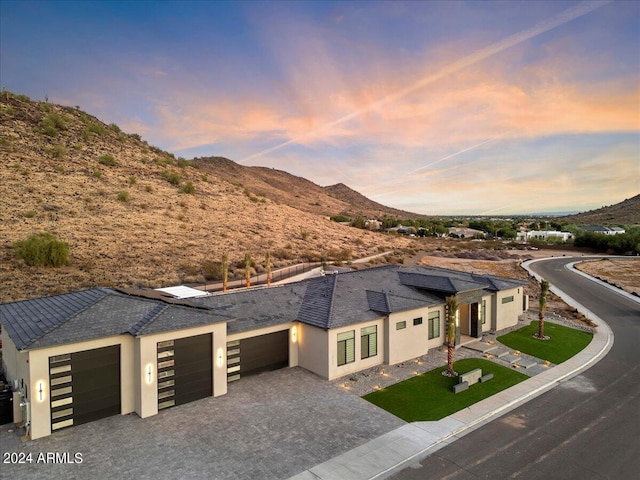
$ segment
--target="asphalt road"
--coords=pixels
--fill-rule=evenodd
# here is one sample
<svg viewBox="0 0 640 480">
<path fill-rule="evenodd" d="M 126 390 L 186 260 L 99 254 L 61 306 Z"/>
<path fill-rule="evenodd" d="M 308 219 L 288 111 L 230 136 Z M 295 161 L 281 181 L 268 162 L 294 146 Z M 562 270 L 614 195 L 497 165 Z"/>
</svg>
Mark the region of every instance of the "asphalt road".
<svg viewBox="0 0 640 480">
<path fill-rule="evenodd" d="M 593 367 L 502 417 L 474 431 L 392 477 L 400 480 L 425 479 L 471 479 L 480 478 L 503 479 L 612 479 L 640 479 L 640 305 L 587 279 L 566 270 L 563 266 L 577 258 L 563 258 L 535 263 L 530 267 L 608 323 L 615 335 L 614 345 L 607 355 Z"/>
</svg>

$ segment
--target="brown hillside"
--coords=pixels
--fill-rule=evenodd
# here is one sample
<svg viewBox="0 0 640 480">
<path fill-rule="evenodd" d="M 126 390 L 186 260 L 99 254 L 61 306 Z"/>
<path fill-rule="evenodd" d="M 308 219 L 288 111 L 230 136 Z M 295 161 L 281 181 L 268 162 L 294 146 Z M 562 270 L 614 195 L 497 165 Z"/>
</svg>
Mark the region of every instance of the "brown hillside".
<svg viewBox="0 0 640 480">
<path fill-rule="evenodd" d="M 318 259 L 323 254 L 338 256 L 341 251 L 351 252 L 355 258 L 382 250 L 407 247 L 409 240 L 355 229 L 330 222 L 323 217 L 279 202 L 274 191 L 266 189 L 276 181 L 265 182 L 265 189 L 249 188 L 251 176 L 243 177 L 233 185 L 207 161 L 189 162 L 150 146 L 136 135 L 125 134 L 115 125 L 107 126 L 94 117 L 73 108 L 32 101 L 25 97 L 4 92 L 0 96 L 0 202 L 0 271 L 2 286 L 0 301 L 14 300 L 99 285 L 160 287 L 186 282 L 202 282 L 203 262 L 219 262 L 224 252 L 230 255 L 233 271 L 241 272 L 237 264 L 249 251 L 261 271 L 265 252 L 269 250 L 275 267 L 306 259 Z M 30 267 L 15 257 L 14 243 L 38 232 L 50 232 L 69 244 L 72 265 L 59 268 Z M 325 206 L 339 201 L 326 196 L 319 202 Z M 313 203 L 306 192 L 300 191 L 301 202 Z M 189 182 L 194 186 L 195 193 L 182 193 Z M 282 173 L 279 178 L 286 183 L 288 177 Z"/>
<path fill-rule="evenodd" d="M 631 198 L 610 206 L 605 206 L 601 208 L 582 213 L 561 218 L 561 220 L 582 225 L 616 225 L 620 224 L 629 226 L 636 225 L 640 225 L 640 194 Z"/>
<path fill-rule="evenodd" d="M 380 218 L 386 216 L 394 217 L 400 219 L 410 219 L 425 218 L 425 216 L 401 210 L 390 208 L 369 199 L 363 195 L 342 183 L 339 183 L 331 186 L 324 187 L 329 195 L 344 202 L 350 206 L 345 215 L 349 216 L 360 215 L 372 218 Z"/>
</svg>

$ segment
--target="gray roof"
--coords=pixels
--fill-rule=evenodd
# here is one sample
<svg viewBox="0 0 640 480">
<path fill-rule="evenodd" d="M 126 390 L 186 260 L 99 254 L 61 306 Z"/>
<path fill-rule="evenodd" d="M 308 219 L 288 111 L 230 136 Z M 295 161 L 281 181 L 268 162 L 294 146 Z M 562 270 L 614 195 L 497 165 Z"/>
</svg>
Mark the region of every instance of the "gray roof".
<svg viewBox="0 0 640 480">
<path fill-rule="evenodd" d="M 515 288 L 525 284 L 521 281 L 490 275 L 481 275 L 431 267 L 403 267 L 392 265 L 324 276 L 275 287 L 249 289 L 187 300 L 167 299 L 155 291 L 137 290 L 117 291 L 106 287 L 0 305 L 0 320 L 18 349 L 35 348 L 71 343 L 127 333 L 134 336 L 177 330 L 227 321 L 227 333 L 232 334 L 297 321 L 324 329 L 337 328 L 380 318 L 391 313 L 444 304 L 442 295 L 482 289 L 489 292 Z"/>
<path fill-rule="evenodd" d="M 232 317 L 236 320 L 227 324 L 227 333 L 230 334 L 296 321 L 307 286 L 304 282 L 283 285 L 264 288 L 254 288 L 247 290 L 236 291 L 199 298 L 190 299 L 191 303 L 209 308 L 220 314 Z"/>
<path fill-rule="evenodd" d="M 128 295 L 106 288 L 94 289 L 4 304 L 0 304 L 0 321 L 17 348 L 21 350 L 72 343 L 128 333 L 135 336 L 179 329 L 231 320 L 215 312 L 184 305 L 175 305 L 156 300 Z"/>
</svg>

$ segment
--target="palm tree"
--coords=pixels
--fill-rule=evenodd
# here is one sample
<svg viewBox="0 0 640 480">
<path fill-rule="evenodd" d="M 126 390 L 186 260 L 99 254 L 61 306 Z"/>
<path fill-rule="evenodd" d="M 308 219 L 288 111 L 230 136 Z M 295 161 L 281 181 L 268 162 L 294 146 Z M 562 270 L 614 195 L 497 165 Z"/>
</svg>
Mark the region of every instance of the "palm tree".
<svg viewBox="0 0 640 480">
<path fill-rule="evenodd" d="M 246 253 L 244 258 L 245 270 L 246 288 L 250 288 L 251 284 L 250 280 L 251 274 L 252 259 L 250 253 Z"/>
<path fill-rule="evenodd" d="M 540 287 L 541 285 L 541 290 L 539 300 L 539 324 L 538 339 L 545 339 L 544 330 L 544 317 L 546 312 L 547 302 L 547 294 L 549 290 L 550 286 L 549 282 L 546 280 L 541 280 Z"/>
<path fill-rule="evenodd" d="M 456 323 L 457 313 L 459 306 L 457 298 L 454 296 L 450 296 L 446 298 L 446 319 L 447 323 L 446 328 L 447 358 L 447 370 L 443 371 L 443 375 L 450 377 L 454 377 L 458 375 L 453 369 L 453 368 L 456 334 Z"/>
<path fill-rule="evenodd" d="M 271 265 L 270 256 L 269 252 L 266 252 L 265 260 L 266 262 L 266 268 L 267 282 L 267 286 L 271 286 Z"/>
<path fill-rule="evenodd" d="M 222 258 L 222 271 L 223 289 L 223 293 L 227 291 L 228 273 L 228 255 L 225 253 Z"/>
</svg>

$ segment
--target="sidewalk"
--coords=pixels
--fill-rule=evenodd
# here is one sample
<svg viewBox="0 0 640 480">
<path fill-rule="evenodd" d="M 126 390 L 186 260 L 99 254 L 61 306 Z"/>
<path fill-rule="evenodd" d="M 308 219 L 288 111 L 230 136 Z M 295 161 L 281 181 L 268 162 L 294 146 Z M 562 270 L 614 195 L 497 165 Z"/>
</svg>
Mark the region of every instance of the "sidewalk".
<svg viewBox="0 0 640 480">
<path fill-rule="evenodd" d="M 588 312 L 590 318 L 596 322 L 598 326 L 591 342 L 586 348 L 575 356 L 561 364 L 534 376 L 512 387 L 441 420 L 434 422 L 416 422 L 405 425 L 345 453 L 294 476 L 289 480 L 352 480 L 384 478 L 420 459 L 436 451 L 477 428 L 551 389 L 559 383 L 580 373 L 589 368 L 603 357 L 613 345 L 613 333 L 606 323 L 555 287 L 553 292 L 583 313 Z M 530 274 L 536 276 L 527 268 L 532 261 L 522 265 Z"/>
</svg>

